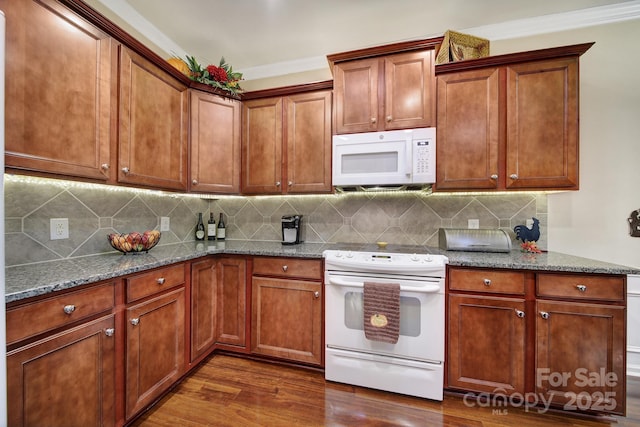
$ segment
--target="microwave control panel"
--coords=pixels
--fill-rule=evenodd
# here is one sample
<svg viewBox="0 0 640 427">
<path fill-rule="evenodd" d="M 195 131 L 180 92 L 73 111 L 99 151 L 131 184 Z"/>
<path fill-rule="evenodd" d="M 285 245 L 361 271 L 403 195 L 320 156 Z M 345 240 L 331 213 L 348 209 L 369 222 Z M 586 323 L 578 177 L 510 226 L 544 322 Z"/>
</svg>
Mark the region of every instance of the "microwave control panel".
<svg viewBox="0 0 640 427">
<path fill-rule="evenodd" d="M 424 139 L 417 139 L 413 140 L 413 182 L 424 182 L 426 183 L 435 182 L 435 139 L 429 138 Z"/>
</svg>

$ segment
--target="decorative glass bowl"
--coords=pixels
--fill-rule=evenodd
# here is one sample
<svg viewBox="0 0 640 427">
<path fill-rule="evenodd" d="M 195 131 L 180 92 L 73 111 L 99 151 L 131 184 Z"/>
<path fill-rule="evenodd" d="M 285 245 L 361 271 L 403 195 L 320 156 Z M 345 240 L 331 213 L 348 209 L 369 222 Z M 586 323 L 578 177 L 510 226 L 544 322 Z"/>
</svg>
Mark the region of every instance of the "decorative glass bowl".
<svg viewBox="0 0 640 427">
<path fill-rule="evenodd" d="M 148 230 L 143 233 L 133 232 L 125 234 L 112 233 L 107 236 L 109 242 L 113 248 L 125 254 L 130 253 L 136 253 L 147 252 L 159 242 L 161 236 L 161 232 L 157 230 Z"/>
</svg>

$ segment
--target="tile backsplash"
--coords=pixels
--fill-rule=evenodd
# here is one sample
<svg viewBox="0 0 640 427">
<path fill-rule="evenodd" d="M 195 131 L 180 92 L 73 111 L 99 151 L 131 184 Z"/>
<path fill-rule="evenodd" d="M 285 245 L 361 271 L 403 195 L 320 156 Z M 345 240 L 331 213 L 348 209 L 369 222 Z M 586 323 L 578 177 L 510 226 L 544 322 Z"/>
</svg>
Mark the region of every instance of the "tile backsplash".
<svg viewBox="0 0 640 427">
<path fill-rule="evenodd" d="M 227 239 L 245 239 L 263 241 L 281 241 L 281 216 L 295 213 L 303 215 L 305 242 L 329 243 L 338 242 L 361 243 L 380 241 L 395 243 L 437 246 L 439 227 L 467 228 L 469 219 L 478 219 L 481 228 L 503 228 L 513 237 L 513 227 L 535 216 L 540 219 L 541 235 L 538 245 L 546 249 L 547 199 L 544 193 L 447 194 L 401 193 L 353 193 L 328 195 L 232 197 L 205 199 L 189 194 L 178 194 L 42 179 L 5 175 L 5 264 L 9 266 L 112 252 L 106 237 L 109 233 L 160 229 L 160 217 L 170 217 L 170 231 L 163 231 L 159 245 L 193 241 L 198 212 L 202 212 L 206 221 L 212 211 L 217 222 L 220 211 L 224 214 L 227 230 Z M 69 239 L 50 240 L 49 222 L 51 218 L 69 218 Z"/>
</svg>

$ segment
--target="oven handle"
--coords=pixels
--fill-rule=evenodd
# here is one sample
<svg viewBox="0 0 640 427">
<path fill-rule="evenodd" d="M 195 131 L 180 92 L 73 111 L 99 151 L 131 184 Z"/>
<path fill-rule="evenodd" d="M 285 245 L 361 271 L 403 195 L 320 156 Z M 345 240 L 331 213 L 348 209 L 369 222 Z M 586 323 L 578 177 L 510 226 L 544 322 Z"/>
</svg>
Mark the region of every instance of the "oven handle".
<svg viewBox="0 0 640 427">
<path fill-rule="evenodd" d="M 418 286 L 414 287 L 410 286 L 405 286 L 401 285 L 400 288 L 401 291 L 407 291 L 425 293 L 438 293 L 441 289 L 440 285 L 434 284 L 430 284 L 423 286 Z M 355 282 L 349 281 L 342 279 L 333 277 L 329 277 L 329 284 L 339 286 L 364 287 L 364 282 Z"/>
</svg>

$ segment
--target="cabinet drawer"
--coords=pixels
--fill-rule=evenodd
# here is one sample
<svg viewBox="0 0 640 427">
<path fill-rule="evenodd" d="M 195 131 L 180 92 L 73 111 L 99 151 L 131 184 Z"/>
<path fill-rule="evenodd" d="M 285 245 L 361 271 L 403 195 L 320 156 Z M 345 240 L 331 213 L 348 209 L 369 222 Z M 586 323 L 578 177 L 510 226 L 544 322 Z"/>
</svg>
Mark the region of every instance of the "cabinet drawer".
<svg viewBox="0 0 640 427">
<path fill-rule="evenodd" d="M 114 305 L 114 282 L 110 282 L 31 303 L 8 309 L 6 314 L 7 328 L 7 345 L 72 323 L 112 309 Z"/>
<path fill-rule="evenodd" d="M 126 279 L 126 299 L 127 303 L 146 297 L 181 284 L 185 283 L 185 269 L 183 263 L 154 270 L 150 272 L 133 276 Z"/>
<path fill-rule="evenodd" d="M 591 275 L 569 274 L 537 274 L 537 295 L 541 297 L 554 297 L 597 300 L 618 301 L 624 301 L 625 293 L 625 283 L 624 278 L 620 277 Z"/>
<path fill-rule="evenodd" d="M 275 276 L 304 278 L 322 280 L 322 264 L 321 260 L 317 260 L 271 257 L 256 257 L 253 261 L 253 274 Z"/>
<path fill-rule="evenodd" d="M 482 269 L 450 269 L 449 274 L 449 290 L 470 291 L 488 293 L 524 294 L 525 290 L 525 273 L 519 272 L 486 270 Z"/>
</svg>

